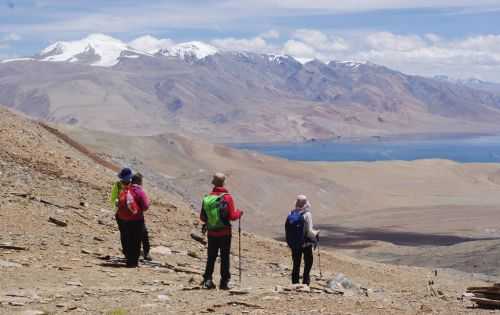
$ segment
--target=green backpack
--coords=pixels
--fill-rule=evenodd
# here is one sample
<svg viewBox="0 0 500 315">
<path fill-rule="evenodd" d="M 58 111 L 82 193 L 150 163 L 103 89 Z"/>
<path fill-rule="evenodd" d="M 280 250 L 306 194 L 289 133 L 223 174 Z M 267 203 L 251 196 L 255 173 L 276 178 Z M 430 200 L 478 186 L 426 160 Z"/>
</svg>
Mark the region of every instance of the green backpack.
<svg viewBox="0 0 500 315">
<path fill-rule="evenodd" d="M 218 230 L 223 228 L 229 225 L 227 218 L 227 206 L 223 198 L 227 193 L 219 195 L 206 195 L 203 199 L 202 208 L 206 215 L 207 219 L 207 230 Z"/>
</svg>

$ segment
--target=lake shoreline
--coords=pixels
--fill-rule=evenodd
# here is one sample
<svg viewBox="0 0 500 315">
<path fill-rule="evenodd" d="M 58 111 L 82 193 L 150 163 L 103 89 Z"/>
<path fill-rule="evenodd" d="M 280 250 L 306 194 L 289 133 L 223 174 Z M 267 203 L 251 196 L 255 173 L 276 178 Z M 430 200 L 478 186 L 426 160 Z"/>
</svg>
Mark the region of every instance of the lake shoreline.
<svg viewBox="0 0 500 315">
<path fill-rule="evenodd" d="M 452 134 L 414 134 L 410 136 L 395 135 L 383 137 L 373 137 L 345 138 L 330 140 L 321 140 L 304 142 L 268 143 L 243 143 L 230 145 L 236 149 L 254 151 L 267 155 L 274 156 L 294 161 L 315 162 L 363 162 L 386 161 L 412 161 L 426 159 L 434 159 L 449 160 L 462 163 L 500 163 L 500 135 L 496 134 L 476 133 L 454 133 Z"/>
</svg>

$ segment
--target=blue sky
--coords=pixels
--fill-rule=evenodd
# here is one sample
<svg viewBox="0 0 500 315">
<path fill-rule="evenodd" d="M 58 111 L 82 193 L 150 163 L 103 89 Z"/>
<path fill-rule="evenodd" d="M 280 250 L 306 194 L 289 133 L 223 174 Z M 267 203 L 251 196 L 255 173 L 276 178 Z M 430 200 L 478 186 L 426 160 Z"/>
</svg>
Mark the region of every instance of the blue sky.
<svg viewBox="0 0 500 315">
<path fill-rule="evenodd" d="M 299 58 L 338 59 L 361 59 L 383 64 L 405 72 L 427 75 L 445 74 L 455 77 L 474 77 L 500 82 L 500 1 L 496 0 L 418 0 L 369 0 L 347 1 L 325 0 L 194 0 L 148 1 L 86 0 L 0 0 L 0 58 L 7 58 L 33 55 L 51 43 L 60 40 L 77 40 L 91 33 L 104 33 L 125 41 L 147 34 L 177 42 L 192 40 L 202 40 L 226 50 L 238 44 L 248 50 L 291 54 Z"/>
</svg>

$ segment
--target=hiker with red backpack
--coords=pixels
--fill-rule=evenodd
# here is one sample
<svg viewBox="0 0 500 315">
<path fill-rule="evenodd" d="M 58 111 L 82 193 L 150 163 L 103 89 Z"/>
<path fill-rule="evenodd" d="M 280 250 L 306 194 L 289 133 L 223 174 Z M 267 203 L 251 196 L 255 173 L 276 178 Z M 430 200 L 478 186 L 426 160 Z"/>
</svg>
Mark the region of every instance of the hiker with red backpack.
<svg viewBox="0 0 500 315">
<path fill-rule="evenodd" d="M 141 241 L 143 250 L 143 254 L 144 260 L 148 261 L 152 261 L 152 258 L 149 253 L 150 253 L 150 248 L 149 233 L 144 219 L 143 224 L 142 239 Z M 131 182 L 133 186 L 138 185 L 140 189 L 141 187 L 142 189 L 143 181 L 143 177 L 141 173 L 137 172 L 132 177 L 132 178 Z"/>
<path fill-rule="evenodd" d="M 132 170 L 129 168 L 123 168 L 116 176 L 120 179 L 116 182 L 115 182 L 112 188 L 110 200 L 112 207 L 116 209 L 115 217 L 118 227 L 120 234 L 120 238 L 122 249 L 123 254 L 125 254 L 124 250 L 126 249 L 123 228 L 124 226 L 122 220 L 118 216 L 118 204 L 120 192 L 123 190 L 123 187 L 130 184 L 132 177 Z"/>
<path fill-rule="evenodd" d="M 293 264 L 292 273 L 292 284 L 299 284 L 300 268 L 302 257 L 304 257 L 304 261 L 303 284 L 310 285 L 310 273 L 313 263 L 313 245 L 315 248 L 319 240 L 319 231 L 313 229 L 312 214 L 310 208 L 311 206 L 307 199 L 307 197 L 303 195 L 298 195 L 295 206 L 288 216 L 285 225 L 286 238 L 287 243 L 291 250 Z"/>
<path fill-rule="evenodd" d="M 230 221 L 234 221 L 240 219 L 244 212 L 236 209 L 232 196 L 224 186 L 226 177 L 223 173 L 216 173 L 212 179 L 213 188 L 212 192 L 204 197 L 200 214 L 200 218 L 204 223 L 204 231 L 207 231 L 208 246 L 207 253 L 207 261 L 202 284 L 203 288 L 208 289 L 214 289 L 215 287 L 212 278 L 216 260 L 220 250 L 221 264 L 220 268 L 221 276 L 219 288 L 223 290 L 230 289 L 229 281 L 231 277 L 230 270 L 230 257 L 232 230 Z"/>
<path fill-rule="evenodd" d="M 118 210 L 116 215 L 120 230 L 120 236 L 122 244 L 123 252 L 126 258 L 127 267 L 133 268 L 138 267 L 140 252 L 141 241 L 143 240 L 144 217 L 143 213 L 149 208 L 149 200 L 146 194 L 140 185 L 132 184 L 132 173 L 129 169 L 125 169 L 119 174 L 122 186 L 118 196 L 117 203 Z"/>
<path fill-rule="evenodd" d="M 123 231 L 123 227 L 124 225 L 122 221 L 118 216 L 118 203 L 120 194 L 123 189 L 123 187 L 129 184 L 142 186 L 142 174 L 138 173 L 134 174 L 130 168 L 124 168 L 117 174 L 119 181 L 115 182 L 112 189 L 110 200 L 112 207 L 116 208 L 115 218 L 120 232 L 120 238 L 122 247 L 122 251 L 125 256 L 125 234 Z M 149 253 L 150 249 L 149 234 L 145 224 L 144 223 L 143 229 L 143 233 L 142 244 L 143 250 L 144 260 L 151 261 L 152 259 Z"/>
</svg>

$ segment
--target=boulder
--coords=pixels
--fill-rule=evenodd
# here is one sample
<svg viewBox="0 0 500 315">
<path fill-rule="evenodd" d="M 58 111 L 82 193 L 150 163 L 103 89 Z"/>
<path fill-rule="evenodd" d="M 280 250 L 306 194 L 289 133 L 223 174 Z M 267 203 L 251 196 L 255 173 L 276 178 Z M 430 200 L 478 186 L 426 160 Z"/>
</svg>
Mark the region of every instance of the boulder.
<svg viewBox="0 0 500 315">
<path fill-rule="evenodd" d="M 342 290 L 351 289 L 355 288 L 355 284 L 347 277 L 344 274 L 340 273 L 335 276 L 335 278 L 329 280 L 327 283 L 328 288 L 332 289 L 333 290 Z"/>
<path fill-rule="evenodd" d="M 0 268 L 14 268 L 21 267 L 21 265 L 17 263 L 1 260 L 0 261 Z"/>
</svg>

